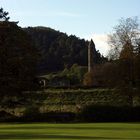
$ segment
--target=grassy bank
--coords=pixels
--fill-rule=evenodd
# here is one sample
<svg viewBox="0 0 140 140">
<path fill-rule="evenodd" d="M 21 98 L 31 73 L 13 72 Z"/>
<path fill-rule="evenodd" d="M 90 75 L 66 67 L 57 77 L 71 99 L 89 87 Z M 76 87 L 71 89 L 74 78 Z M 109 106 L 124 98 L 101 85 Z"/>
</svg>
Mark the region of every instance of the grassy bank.
<svg viewBox="0 0 140 140">
<path fill-rule="evenodd" d="M 14 121 L 15 122 L 19 121 L 21 122 L 32 121 L 39 122 L 37 121 L 56 122 L 83 122 L 111 122 L 118 121 L 116 122 L 130 121 L 128 122 L 134 121 L 136 122 L 140 120 L 139 118 L 140 110 L 138 106 L 132 106 L 131 102 L 137 101 L 137 99 L 131 100 L 128 95 L 121 94 L 112 89 L 82 89 L 46 89 L 42 91 L 25 92 L 23 96 L 10 98 L 8 97 L 1 100 L 2 104 L 0 110 L 0 122 Z"/>
<path fill-rule="evenodd" d="M 47 89 L 40 93 L 40 92 L 33 94 L 28 95 L 33 97 L 28 97 L 31 98 L 35 98 L 35 95 L 37 99 L 36 102 L 36 103 L 41 105 L 40 110 L 43 112 L 55 111 L 68 112 L 77 112 L 85 106 L 88 105 L 101 105 L 120 106 L 128 106 L 130 105 L 129 98 L 127 95 L 123 95 L 118 93 L 114 90 L 108 89 Z"/>
<path fill-rule="evenodd" d="M 9 139 L 10 140 L 20 140 L 24 139 L 37 140 L 136 140 L 140 139 L 140 124 L 132 123 L 104 123 L 84 124 L 54 124 L 40 123 L 24 124 L 20 124 L 16 123 L 18 124 L 0 124 L 0 139 L 5 140 Z"/>
</svg>

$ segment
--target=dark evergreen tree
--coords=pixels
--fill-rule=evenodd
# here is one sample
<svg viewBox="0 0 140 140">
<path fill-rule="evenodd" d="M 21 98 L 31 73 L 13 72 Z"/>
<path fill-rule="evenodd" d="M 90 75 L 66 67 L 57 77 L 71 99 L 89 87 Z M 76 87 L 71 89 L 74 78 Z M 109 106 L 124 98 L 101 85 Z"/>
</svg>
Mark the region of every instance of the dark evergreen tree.
<svg viewBox="0 0 140 140">
<path fill-rule="evenodd" d="M 0 8 L 0 20 L 5 21 L 7 21 L 11 18 L 7 16 L 9 15 L 7 14 L 10 14 L 2 9 L 4 8 Z"/>
<path fill-rule="evenodd" d="M 37 56 L 37 51 L 33 45 L 29 35 L 25 32 L 14 22 L 1 21 L 0 24 L 0 94 L 8 95 L 11 96 L 16 93 L 16 94 L 20 94 L 23 90 L 31 90 L 33 87 L 33 81 L 35 77 L 36 73 L 36 68 Z"/>
</svg>

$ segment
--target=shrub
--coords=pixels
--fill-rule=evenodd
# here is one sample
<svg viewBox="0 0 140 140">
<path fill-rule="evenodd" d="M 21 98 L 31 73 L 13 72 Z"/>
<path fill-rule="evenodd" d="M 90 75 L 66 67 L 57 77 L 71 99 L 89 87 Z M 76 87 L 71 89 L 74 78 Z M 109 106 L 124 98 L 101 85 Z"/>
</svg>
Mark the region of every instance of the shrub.
<svg viewBox="0 0 140 140">
<path fill-rule="evenodd" d="M 140 117 L 139 119 L 140 113 L 140 107 L 122 107 L 106 106 L 97 106 L 89 105 L 91 106 L 86 106 L 82 111 L 80 115 L 80 116 L 82 120 L 82 121 L 91 122 L 112 122 L 116 121 L 114 122 L 135 121 L 140 121 Z"/>
</svg>

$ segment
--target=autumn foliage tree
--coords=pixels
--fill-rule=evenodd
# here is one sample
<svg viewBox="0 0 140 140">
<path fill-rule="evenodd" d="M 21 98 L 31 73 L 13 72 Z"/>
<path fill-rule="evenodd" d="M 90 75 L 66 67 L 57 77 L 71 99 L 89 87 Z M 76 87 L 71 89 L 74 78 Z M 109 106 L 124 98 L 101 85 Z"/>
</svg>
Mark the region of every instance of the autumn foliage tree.
<svg viewBox="0 0 140 140">
<path fill-rule="evenodd" d="M 87 72 L 84 76 L 83 81 L 83 85 L 89 87 L 93 86 L 94 82 L 94 77 L 93 72 Z"/>
</svg>

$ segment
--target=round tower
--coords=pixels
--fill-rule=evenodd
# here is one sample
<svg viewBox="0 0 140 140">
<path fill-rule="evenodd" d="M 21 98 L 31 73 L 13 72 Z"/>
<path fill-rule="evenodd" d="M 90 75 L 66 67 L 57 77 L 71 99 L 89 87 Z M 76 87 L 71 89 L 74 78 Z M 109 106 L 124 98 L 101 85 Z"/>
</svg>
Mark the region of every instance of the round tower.
<svg viewBox="0 0 140 140">
<path fill-rule="evenodd" d="M 91 40 L 89 43 L 88 48 L 88 72 L 91 72 L 93 68 L 94 64 L 94 60 L 93 59 L 94 57 L 95 45 L 92 39 Z"/>
</svg>

